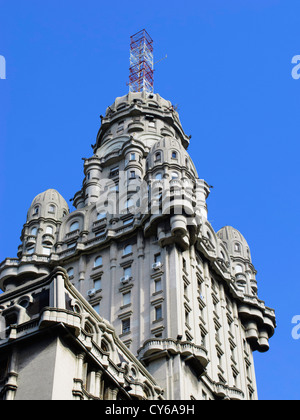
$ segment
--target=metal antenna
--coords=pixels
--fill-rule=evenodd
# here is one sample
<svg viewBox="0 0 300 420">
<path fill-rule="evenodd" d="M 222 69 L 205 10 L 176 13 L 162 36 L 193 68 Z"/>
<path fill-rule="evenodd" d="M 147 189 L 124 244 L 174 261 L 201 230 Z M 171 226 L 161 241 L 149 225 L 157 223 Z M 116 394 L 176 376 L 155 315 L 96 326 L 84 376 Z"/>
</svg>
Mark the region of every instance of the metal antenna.
<svg viewBox="0 0 300 420">
<path fill-rule="evenodd" d="M 145 91 L 149 93 L 153 93 L 154 78 L 153 76 L 154 72 L 153 53 L 153 41 L 152 39 L 145 29 L 143 29 L 131 37 L 130 50 L 130 65 L 129 84 L 128 82 L 130 92 L 140 92 Z"/>
</svg>

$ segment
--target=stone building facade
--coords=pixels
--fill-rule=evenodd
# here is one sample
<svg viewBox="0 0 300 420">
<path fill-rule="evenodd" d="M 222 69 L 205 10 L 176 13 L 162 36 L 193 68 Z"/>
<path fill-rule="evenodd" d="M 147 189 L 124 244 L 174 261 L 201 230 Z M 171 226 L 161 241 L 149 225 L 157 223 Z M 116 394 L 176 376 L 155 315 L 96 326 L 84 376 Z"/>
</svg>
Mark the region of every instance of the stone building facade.
<svg viewBox="0 0 300 420">
<path fill-rule="evenodd" d="M 206 200 L 210 192 L 208 184 L 198 177 L 197 171 L 187 151 L 190 139 L 183 131 L 178 114 L 170 102 L 155 94 L 143 92 L 129 94 L 116 99 L 103 116 L 91 157 L 84 160 L 84 177 L 81 189 L 73 197 L 74 210 L 70 212 L 67 203 L 56 190 L 48 190 L 34 198 L 28 213 L 16 259 L 6 259 L 0 266 L 0 285 L 5 293 L 0 296 L 1 353 L 12 347 L 14 335 L 25 334 L 23 326 L 34 322 L 40 338 L 36 346 L 43 345 L 43 326 L 61 318 L 58 327 L 72 330 L 74 342 L 90 343 L 85 354 L 92 351 L 94 344 L 101 353 L 102 323 L 107 336 L 105 350 L 111 345 L 110 357 L 103 348 L 100 359 L 107 356 L 107 370 L 115 379 L 114 390 L 124 397 L 127 387 L 135 398 L 164 398 L 172 400 L 201 399 L 257 399 L 253 351 L 266 352 L 275 328 L 275 313 L 257 297 L 256 271 L 252 263 L 249 246 L 240 232 L 228 225 L 216 233 L 208 220 Z M 64 366 L 69 379 L 68 396 L 76 396 L 75 388 L 80 382 L 79 398 L 89 394 L 80 381 L 73 378 L 75 366 L 83 357 L 74 350 L 74 356 Z M 57 286 L 46 286 L 56 275 L 58 269 L 64 289 L 58 304 L 53 301 L 56 291 L 48 292 L 53 297 L 42 306 L 38 291 Z M 109 395 L 100 384 L 99 374 L 95 369 L 93 382 L 99 398 Z M 60 335 L 53 344 L 57 355 L 68 345 Z M 126 374 L 132 363 L 139 378 L 130 380 Z M 84 322 L 87 313 L 91 314 L 90 336 Z M 61 388 L 53 382 L 52 396 L 60 396 Z M 50 355 L 40 350 L 40 360 Z M 34 295 L 26 292 L 37 285 Z M 33 322 L 30 314 L 37 306 Z M 27 303 L 22 305 L 24 291 Z M 81 302 L 75 310 L 76 298 Z M 120 361 L 114 353 L 122 354 Z"/>
</svg>

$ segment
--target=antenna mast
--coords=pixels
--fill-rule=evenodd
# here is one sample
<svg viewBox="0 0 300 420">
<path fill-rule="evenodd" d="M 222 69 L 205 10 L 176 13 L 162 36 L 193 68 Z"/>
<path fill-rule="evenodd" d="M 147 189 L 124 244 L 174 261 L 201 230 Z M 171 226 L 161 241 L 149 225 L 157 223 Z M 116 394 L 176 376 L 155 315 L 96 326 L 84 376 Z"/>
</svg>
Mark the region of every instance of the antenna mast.
<svg viewBox="0 0 300 420">
<path fill-rule="evenodd" d="M 140 92 L 145 91 L 149 93 L 153 93 L 154 78 L 153 76 L 154 72 L 153 51 L 153 41 L 152 39 L 145 29 L 143 29 L 131 37 L 130 50 L 130 58 L 129 91 L 132 92 Z"/>
</svg>

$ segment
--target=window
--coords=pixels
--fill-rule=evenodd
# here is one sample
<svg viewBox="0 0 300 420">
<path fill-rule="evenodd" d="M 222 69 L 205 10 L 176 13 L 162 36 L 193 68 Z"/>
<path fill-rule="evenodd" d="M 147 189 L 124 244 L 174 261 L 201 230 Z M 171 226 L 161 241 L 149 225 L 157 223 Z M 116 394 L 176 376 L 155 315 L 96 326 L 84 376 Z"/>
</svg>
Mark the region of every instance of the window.
<svg viewBox="0 0 300 420">
<path fill-rule="evenodd" d="M 157 253 L 154 257 L 154 262 L 157 263 L 161 263 L 161 254 L 159 253 L 158 255 Z"/>
<path fill-rule="evenodd" d="M 68 276 L 71 277 L 74 275 L 74 268 L 72 267 L 68 269 L 67 272 Z"/>
<path fill-rule="evenodd" d="M 161 162 L 161 153 L 159 152 L 158 151 L 155 155 L 155 162 Z"/>
<path fill-rule="evenodd" d="M 43 255 L 45 255 L 49 256 L 51 253 L 51 248 L 47 247 L 43 247 Z"/>
<path fill-rule="evenodd" d="M 34 247 L 27 249 L 27 254 L 29 254 L 30 255 L 34 253 Z"/>
<path fill-rule="evenodd" d="M 128 305 L 131 303 L 131 291 L 124 293 L 123 296 L 123 306 Z"/>
<path fill-rule="evenodd" d="M 185 310 L 185 323 L 188 324 L 189 324 L 189 311 Z"/>
<path fill-rule="evenodd" d="M 93 305 L 93 309 L 99 314 L 100 314 L 100 303 L 96 303 L 98 304 Z"/>
<path fill-rule="evenodd" d="M 122 132 L 124 129 L 124 121 L 120 121 L 118 124 L 117 131 L 117 133 Z"/>
<path fill-rule="evenodd" d="M 53 227 L 51 226 L 47 226 L 46 229 L 46 234 L 51 234 L 52 236 L 53 232 Z"/>
<path fill-rule="evenodd" d="M 131 332 L 130 331 L 130 318 L 127 319 L 123 320 L 122 321 L 122 332 L 123 334 Z"/>
<path fill-rule="evenodd" d="M 110 175 L 111 177 L 115 177 L 115 176 L 119 175 L 119 167 L 115 167 L 110 170 Z"/>
<path fill-rule="evenodd" d="M 98 291 L 99 290 L 101 289 L 101 279 L 95 279 L 94 282 L 94 289 Z"/>
<path fill-rule="evenodd" d="M 155 320 L 157 321 L 162 319 L 162 309 L 161 305 L 156 307 L 155 308 Z"/>
<path fill-rule="evenodd" d="M 115 184 L 109 188 L 110 191 L 114 191 L 118 192 L 119 190 L 119 185 L 117 184 Z"/>
<path fill-rule="evenodd" d="M 157 279 L 156 281 L 155 279 L 155 292 L 160 292 L 162 289 L 162 283 L 161 279 Z"/>
<path fill-rule="evenodd" d="M 130 171 L 129 174 L 129 179 L 135 179 L 136 177 L 135 171 Z"/>
<path fill-rule="evenodd" d="M 87 176 L 87 180 L 90 180 L 90 172 L 88 172 Z"/>
<path fill-rule="evenodd" d="M 130 161 L 132 161 L 136 160 L 136 154 L 135 153 L 131 153 L 130 156 Z"/>
<path fill-rule="evenodd" d="M 239 243 L 235 243 L 234 246 L 234 251 L 239 252 L 241 252 L 241 248 Z"/>
<path fill-rule="evenodd" d="M 97 256 L 94 262 L 94 267 L 98 267 L 102 266 L 102 256 L 98 256 L 98 258 Z"/>
<path fill-rule="evenodd" d="M 37 234 L 37 228 L 35 227 L 34 226 L 31 230 L 31 235 L 36 236 Z"/>
<path fill-rule="evenodd" d="M 127 245 L 124 247 L 123 254 L 123 255 L 127 255 L 132 253 L 132 245 Z"/>
<path fill-rule="evenodd" d="M 49 205 L 48 212 L 51 213 L 55 213 L 55 206 L 53 205 Z"/>
<path fill-rule="evenodd" d="M 79 222 L 75 221 L 77 222 L 73 222 L 70 227 L 70 233 L 75 231 L 79 229 Z"/>
<path fill-rule="evenodd" d="M 177 159 L 177 152 L 176 151 L 172 151 L 172 159 Z"/>
<path fill-rule="evenodd" d="M 177 172 L 172 172 L 171 177 L 171 179 L 178 179 L 179 177 L 179 176 Z"/>
<path fill-rule="evenodd" d="M 155 175 L 155 179 L 158 180 L 162 180 L 162 173 L 158 173 Z"/>
<path fill-rule="evenodd" d="M 97 221 L 98 221 L 102 220 L 106 218 L 106 212 L 100 212 L 102 213 L 98 213 L 97 216 Z"/>
<path fill-rule="evenodd" d="M 34 209 L 34 210 L 33 214 L 36 215 L 39 213 L 39 206 L 35 206 Z"/>
<path fill-rule="evenodd" d="M 243 272 L 243 268 L 242 265 L 238 264 L 235 266 L 235 270 L 236 274 L 241 273 Z"/>
<path fill-rule="evenodd" d="M 124 268 L 124 277 L 131 277 L 132 273 L 131 266 Z"/>
</svg>

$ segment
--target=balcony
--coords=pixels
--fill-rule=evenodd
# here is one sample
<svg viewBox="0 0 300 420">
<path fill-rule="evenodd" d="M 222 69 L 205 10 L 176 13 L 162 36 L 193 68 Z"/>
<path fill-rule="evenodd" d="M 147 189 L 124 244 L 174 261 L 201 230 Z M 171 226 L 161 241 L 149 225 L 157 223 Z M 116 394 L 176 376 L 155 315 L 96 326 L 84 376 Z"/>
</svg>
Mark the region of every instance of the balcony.
<svg viewBox="0 0 300 420">
<path fill-rule="evenodd" d="M 170 339 L 150 339 L 145 342 L 143 347 L 138 350 L 138 358 L 143 361 L 147 360 L 147 362 L 162 357 L 164 357 L 169 354 L 173 354 L 174 355 L 179 354 L 183 357 L 186 362 L 191 363 L 200 371 L 204 370 L 208 363 L 208 353 L 205 347 L 197 345 L 191 342 L 183 341 L 177 341 Z"/>
<path fill-rule="evenodd" d="M 130 123 L 129 122 L 127 130 L 129 132 L 127 133 L 135 132 L 139 132 L 144 130 L 144 123 L 140 121 L 134 121 Z"/>
<path fill-rule="evenodd" d="M 51 234 L 44 234 L 42 238 L 42 243 L 46 245 L 50 245 L 53 246 L 55 239 L 53 235 Z"/>
<path fill-rule="evenodd" d="M 26 247 L 33 245 L 35 245 L 36 241 L 36 236 L 34 235 L 29 235 L 26 239 Z"/>
</svg>

